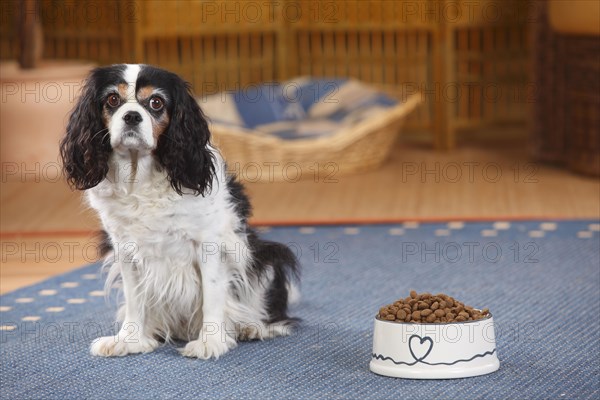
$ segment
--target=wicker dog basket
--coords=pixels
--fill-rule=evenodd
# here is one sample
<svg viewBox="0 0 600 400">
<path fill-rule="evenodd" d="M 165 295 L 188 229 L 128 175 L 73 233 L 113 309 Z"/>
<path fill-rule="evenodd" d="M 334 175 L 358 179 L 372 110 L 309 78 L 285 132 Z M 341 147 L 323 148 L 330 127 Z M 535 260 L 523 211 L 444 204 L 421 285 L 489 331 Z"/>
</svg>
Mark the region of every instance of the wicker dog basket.
<svg viewBox="0 0 600 400">
<path fill-rule="evenodd" d="M 370 170 L 382 164 L 388 156 L 399 133 L 402 123 L 407 115 L 419 104 L 421 96 L 416 93 L 403 102 L 385 111 L 326 137 L 290 141 L 258 132 L 243 131 L 235 128 L 211 123 L 213 139 L 227 161 L 229 169 L 237 173 L 242 180 L 255 182 L 296 181 L 305 178 L 324 179 L 342 174 Z"/>
</svg>

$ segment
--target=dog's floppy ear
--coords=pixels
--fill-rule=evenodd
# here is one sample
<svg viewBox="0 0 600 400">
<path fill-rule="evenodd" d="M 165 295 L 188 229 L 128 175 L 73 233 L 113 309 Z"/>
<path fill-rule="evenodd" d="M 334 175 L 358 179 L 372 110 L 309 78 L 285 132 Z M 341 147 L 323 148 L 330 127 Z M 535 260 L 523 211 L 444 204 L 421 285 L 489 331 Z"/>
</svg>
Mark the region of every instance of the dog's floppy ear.
<svg viewBox="0 0 600 400">
<path fill-rule="evenodd" d="M 103 70 L 97 69 L 91 73 L 84 86 L 80 97 L 70 116 L 65 135 L 60 144 L 60 153 L 63 165 L 63 169 L 69 184 L 76 189 L 83 190 L 94 187 L 104 179 L 109 169 L 108 162 L 111 151 L 109 134 L 102 117 L 102 100 L 99 96 L 97 84 L 97 77 Z"/>
<path fill-rule="evenodd" d="M 171 74 L 171 92 L 173 96 L 172 103 L 170 107 L 170 122 L 168 128 L 159 136 L 155 155 L 160 165 L 165 169 L 172 187 L 180 196 L 185 188 L 190 189 L 196 195 L 204 195 L 210 192 L 213 178 L 215 173 L 214 156 L 207 146 L 210 140 L 210 134 L 207 122 L 198 104 L 192 95 L 188 84 L 175 74 Z"/>
</svg>

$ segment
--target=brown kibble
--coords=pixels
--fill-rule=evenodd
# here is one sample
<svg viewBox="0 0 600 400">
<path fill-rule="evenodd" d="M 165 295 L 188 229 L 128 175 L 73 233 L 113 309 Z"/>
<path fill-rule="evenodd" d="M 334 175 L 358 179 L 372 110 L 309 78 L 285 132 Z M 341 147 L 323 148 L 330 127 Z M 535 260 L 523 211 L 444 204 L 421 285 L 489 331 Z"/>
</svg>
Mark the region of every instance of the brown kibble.
<svg viewBox="0 0 600 400">
<path fill-rule="evenodd" d="M 438 309 L 434 311 L 435 316 L 439 318 L 443 317 L 447 314 L 443 311 L 445 310 Z"/>
<path fill-rule="evenodd" d="M 471 321 L 476 321 L 489 317 L 489 309 L 485 308 L 480 311 L 457 300 L 445 294 L 438 294 L 434 296 L 429 293 L 425 293 L 419 294 L 413 290 L 408 297 L 398 300 L 391 304 L 380 308 L 376 318 L 383 320 L 399 322 L 424 323 L 445 323 Z"/>
</svg>

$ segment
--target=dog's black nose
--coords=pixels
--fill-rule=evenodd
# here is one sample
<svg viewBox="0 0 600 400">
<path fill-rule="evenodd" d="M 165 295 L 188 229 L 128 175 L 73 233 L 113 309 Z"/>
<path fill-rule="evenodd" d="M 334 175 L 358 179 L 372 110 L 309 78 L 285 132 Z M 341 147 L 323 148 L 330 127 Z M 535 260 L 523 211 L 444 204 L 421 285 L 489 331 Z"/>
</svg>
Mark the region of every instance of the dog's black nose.
<svg viewBox="0 0 600 400">
<path fill-rule="evenodd" d="M 126 113 L 125 113 L 123 117 L 123 119 L 127 125 L 133 126 L 137 125 L 142 121 L 142 117 L 139 112 L 135 111 L 130 111 Z"/>
</svg>

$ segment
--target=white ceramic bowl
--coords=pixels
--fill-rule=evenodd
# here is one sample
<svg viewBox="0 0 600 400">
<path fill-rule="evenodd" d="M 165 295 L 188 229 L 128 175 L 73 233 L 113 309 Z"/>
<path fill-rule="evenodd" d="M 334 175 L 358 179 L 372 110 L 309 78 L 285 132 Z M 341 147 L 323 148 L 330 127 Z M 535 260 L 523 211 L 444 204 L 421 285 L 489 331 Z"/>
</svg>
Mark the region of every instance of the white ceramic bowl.
<svg viewBox="0 0 600 400">
<path fill-rule="evenodd" d="M 491 313 L 487 318 L 475 321 L 425 324 L 393 322 L 375 319 L 372 358 L 370 364 L 370 370 L 378 374 L 393 377 L 417 379 L 438 379 L 461 378 L 487 374 L 498 370 L 499 362 L 497 354 L 493 319 Z"/>
</svg>

